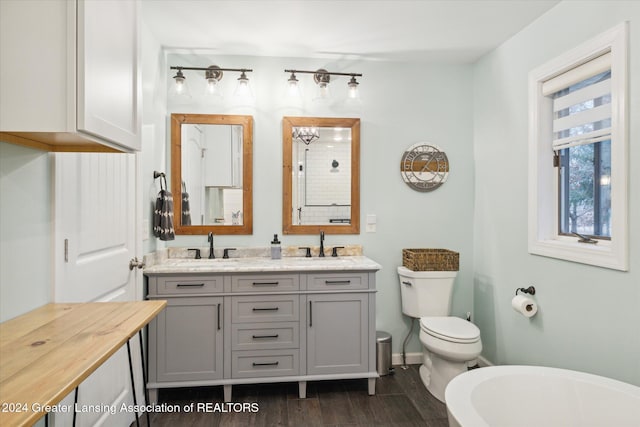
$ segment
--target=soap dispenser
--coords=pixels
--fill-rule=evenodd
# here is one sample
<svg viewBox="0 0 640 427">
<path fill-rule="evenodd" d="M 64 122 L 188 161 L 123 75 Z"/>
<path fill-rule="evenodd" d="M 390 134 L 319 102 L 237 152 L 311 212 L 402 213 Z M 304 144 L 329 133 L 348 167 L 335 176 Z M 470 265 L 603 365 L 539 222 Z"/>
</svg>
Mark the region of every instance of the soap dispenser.
<svg viewBox="0 0 640 427">
<path fill-rule="evenodd" d="M 278 235 L 274 233 L 274 237 L 272 242 L 271 243 L 271 258 L 274 259 L 281 259 L 281 243 L 278 239 Z"/>
</svg>

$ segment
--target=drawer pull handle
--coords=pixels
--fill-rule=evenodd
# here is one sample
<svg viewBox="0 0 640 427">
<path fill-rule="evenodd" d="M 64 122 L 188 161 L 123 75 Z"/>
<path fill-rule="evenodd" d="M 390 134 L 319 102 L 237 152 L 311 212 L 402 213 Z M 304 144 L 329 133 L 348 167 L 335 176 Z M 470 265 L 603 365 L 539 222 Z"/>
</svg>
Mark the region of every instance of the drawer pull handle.
<svg viewBox="0 0 640 427">
<path fill-rule="evenodd" d="M 275 362 L 259 363 L 253 362 L 253 364 L 251 364 L 255 367 L 260 366 L 278 366 L 279 362 L 277 361 Z"/>
<path fill-rule="evenodd" d="M 325 282 L 326 285 L 346 285 L 350 284 L 350 280 L 337 281 L 333 281 L 327 280 Z"/>
<path fill-rule="evenodd" d="M 276 286 L 280 283 L 277 281 L 275 282 L 252 282 L 252 285 L 255 286 Z"/>
<path fill-rule="evenodd" d="M 252 335 L 253 339 L 275 339 L 279 337 L 279 334 L 274 334 L 276 335 Z"/>
<path fill-rule="evenodd" d="M 252 310 L 255 312 L 256 311 L 278 311 L 279 309 L 279 307 L 275 307 L 259 308 L 254 307 Z"/>
<path fill-rule="evenodd" d="M 181 283 L 177 284 L 177 287 L 204 287 L 205 284 L 203 283 Z"/>
</svg>

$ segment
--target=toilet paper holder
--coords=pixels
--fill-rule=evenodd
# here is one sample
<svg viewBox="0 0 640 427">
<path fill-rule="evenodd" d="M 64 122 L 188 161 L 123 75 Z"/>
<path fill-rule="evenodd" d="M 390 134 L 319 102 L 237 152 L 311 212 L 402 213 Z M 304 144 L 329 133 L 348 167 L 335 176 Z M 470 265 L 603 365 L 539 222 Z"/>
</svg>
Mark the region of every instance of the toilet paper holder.
<svg viewBox="0 0 640 427">
<path fill-rule="evenodd" d="M 518 292 L 521 292 L 526 293 L 531 295 L 535 295 L 536 292 L 534 286 L 530 286 L 527 288 L 517 288 L 515 294 L 516 295 L 518 295 Z"/>
</svg>

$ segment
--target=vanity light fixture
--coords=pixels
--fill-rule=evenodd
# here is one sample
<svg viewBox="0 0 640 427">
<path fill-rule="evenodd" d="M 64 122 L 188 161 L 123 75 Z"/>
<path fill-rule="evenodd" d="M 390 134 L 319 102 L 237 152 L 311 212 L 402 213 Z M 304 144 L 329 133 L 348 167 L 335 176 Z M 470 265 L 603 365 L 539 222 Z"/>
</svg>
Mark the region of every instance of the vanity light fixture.
<svg viewBox="0 0 640 427">
<path fill-rule="evenodd" d="M 177 73 L 176 74 L 173 78 L 175 83 L 175 89 L 177 93 L 183 93 L 185 89 L 185 87 L 186 79 L 181 69 L 178 69 Z"/>
<path fill-rule="evenodd" d="M 320 138 L 319 131 L 318 127 L 294 127 L 292 131 L 292 136 L 294 140 L 297 139 L 304 143 L 308 145 L 315 140 Z"/>
<path fill-rule="evenodd" d="M 245 71 L 252 71 L 250 70 L 242 70 L 240 77 L 236 80 L 238 80 L 238 84 L 234 93 L 237 98 L 244 99 L 253 99 L 253 93 L 249 84 L 249 80 L 246 75 Z"/>
<path fill-rule="evenodd" d="M 348 98 L 353 99 L 359 99 L 358 87 L 359 83 L 357 82 L 356 77 L 362 77 L 362 73 L 351 73 L 331 72 L 324 69 L 319 69 L 314 71 L 286 69 L 284 71 L 292 74 L 288 80 L 290 92 L 299 85 L 295 73 L 300 73 L 313 74 L 314 81 L 318 87 L 316 99 L 326 99 L 330 98 L 329 87 L 332 75 L 343 76 L 350 76 L 351 78 L 348 84 Z"/>
<path fill-rule="evenodd" d="M 251 93 L 249 85 L 249 80 L 245 73 L 252 72 L 252 69 L 240 68 L 241 69 L 231 68 L 222 68 L 215 65 L 207 67 L 170 66 L 170 70 L 177 70 L 177 74 L 173 77 L 175 84 L 175 93 L 179 95 L 187 91 L 186 78 L 182 70 L 205 71 L 205 78 L 207 82 L 207 94 L 210 95 L 220 96 L 219 93 L 218 83 L 222 79 L 224 71 L 237 72 L 242 73 L 238 79 L 238 86 L 236 89 L 236 94 L 240 96 L 244 95 L 246 93 Z"/>
<path fill-rule="evenodd" d="M 207 91 L 208 95 L 216 96 L 220 96 L 219 88 L 218 83 L 221 79 L 223 75 L 223 73 L 218 66 L 212 65 L 205 71 L 205 77 L 207 81 Z"/>
<path fill-rule="evenodd" d="M 349 82 L 348 83 L 348 95 L 347 95 L 349 99 L 359 99 L 359 92 L 358 87 L 359 83 L 356 81 L 355 76 L 352 76 Z"/>
<path fill-rule="evenodd" d="M 301 96 L 301 92 L 299 84 L 299 81 L 296 76 L 294 72 L 290 72 L 292 73 L 287 81 L 287 96 L 291 97 L 292 98 L 300 98 Z"/>
<path fill-rule="evenodd" d="M 313 75 L 314 81 L 317 85 L 317 93 L 315 99 L 324 100 L 331 98 L 329 89 L 330 81 L 330 75 L 324 69 L 320 69 Z"/>
</svg>

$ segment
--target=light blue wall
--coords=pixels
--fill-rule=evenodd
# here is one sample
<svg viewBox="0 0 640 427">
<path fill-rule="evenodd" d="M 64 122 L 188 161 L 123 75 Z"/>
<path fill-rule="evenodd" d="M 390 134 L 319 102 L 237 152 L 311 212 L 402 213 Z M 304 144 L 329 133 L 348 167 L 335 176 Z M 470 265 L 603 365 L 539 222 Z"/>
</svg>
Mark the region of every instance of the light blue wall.
<svg viewBox="0 0 640 427">
<path fill-rule="evenodd" d="M 606 1 L 564 1 L 494 51 L 475 64 L 473 80 L 475 177 L 474 251 L 474 308 L 484 347 L 483 355 L 494 364 L 528 364 L 564 367 L 604 375 L 640 385 L 640 190 L 640 170 L 633 166 L 640 163 L 640 30 L 640 3 L 633 1 L 622 2 Z M 529 71 L 625 20 L 630 22 L 630 140 L 629 154 L 630 174 L 630 272 L 622 272 L 532 255 L 527 252 L 527 135 L 528 117 L 527 80 Z M 511 309 L 510 302 L 516 288 L 535 284 L 540 311 L 530 321 Z"/>
<path fill-rule="evenodd" d="M 9 319 L 47 303 L 51 300 L 52 274 L 52 250 L 51 165 L 49 153 L 2 142 L 0 142 L 0 322 Z"/>
<path fill-rule="evenodd" d="M 632 52 L 639 50 L 640 2 L 570 2 L 560 4 L 472 67 L 277 58 L 219 58 L 219 66 L 253 66 L 259 103 L 250 111 L 206 109 L 211 113 L 248 113 L 256 117 L 254 163 L 254 236 L 218 236 L 218 245 L 267 245 L 272 233 L 281 231 L 281 115 L 347 115 L 343 110 L 320 111 L 311 107 L 297 113 L 268 103 L 278 83 L 285 79 L 284 67 L 346 69 L 364 73 L 361 86 L 364 103 L 362 117 L 362 224 L 367 213 L 378 215 L 378 233 L 355 236 L 327 236 L 328 244 L 361 243 L 367 255 L 384 265 L 378 276 L 378 327 L 393 333 L 394 352 L 398 352 L 409 323 L 400 315 L 400 296 L 395 270 L 400 263 L 402 247 L 446 247 L 461 252 L 461 271 L 456 283 L 453 312 L 460 317 L 470 310 L 473 286 L 475 319 L 481 328 L 486 358 L 495 363 L 526 363 L 568 367 L 593 372 L 640 384 L 640 264 L 639 193 L 633 184 L 640 182 L 640 172 L 631 166 L 631 271 L 623 273 L 529 255 L 526 242 L 527 136 L 527 74 L 529 70 L 626 19 L 631 20 L 631 95 L 630 162 L 640 161 L 640 151 L 635 143 L 640 139 L 640 57 Z M 51 298 L 51 168 L 48 154 L 0 142 L 0 321 L 47 303 Z M 157 191 L 151 175 L 154 169 L 169 169 L 163 87 L 166 77 L 160 47 L 145 30 L 143 34 L 144 123 L 154 134 L 142 145 L 143 217 L 150 220 L 150 203 Z M 399 162 L 403 149 L 420 140 L 436 143 L 448 153 L 452 169 L 448 183 L 432 194 L 411 191 L 400 179 Z M 511 311 L 509 302 L 516 287 L 535 284 L 541 311 L 531 322 Z M 316 243 L 316 236 L 285 236 L 283 244 Z M 204 237 L 179 237 L 172 245 L 206 244 Z M 165 245 L 151 238 L 144 243 L 145 253 Z M 416 336 L 407 350 L 420 350 Z M 27 252 L 35 264 L 23 261 Z"/>
<path fill-rule="evenodd" d="M 409 323 L 401 314 L 399 286 L 396 269 L 401 263 L 402 247 L 441 247 L 459 251 L 461 255 L 461 270 L 456 283 L 453 305 L 453 313 L 463 317 L 471 308 L 472 271 L 473 267 L 472 245 L 473 185 L 471 65 L 429 65 L 348 60 L 327 60 L 292 58 L 219 56 L 203 59 L 188 55 L 180 59 L 169 55 L 169 65 L 208 66 L 212 64 L 233 68 L 246 67 L 255 69 L 249 76 L 257 100 L 252 107 L 235 107 L 229 93 L 222 105 L 207 105 L 197 101 L 198 91 L 195 85 L 204 81 L 203 74 L 187 73 L 194 99 L 190 104 L 177 106 L 169 102 L 169 112 L 190 112 L 220 114 L 248 114 L 254 116 L 254 231 L 252 236 L 216 236 L 216 247 L 268 246 L 274 233 L 280 234 L 283 245 L 318 245 L 318 236 L 282 236 L 282 116 L 361 117 L 361 235 L 327 235 L 325 245 L 362 244 L 366 255 L 380 263 L 383 268 L 377 275 L 377 328 L 392 333 L 394 352 L 399 352 Z M 282 95 L 288 75 L 284 68 L 315 69 L 322 67 L 334 71 L 363 72 L 361 81 L 362 108 L 347 108 L 341 103 L 328 107 L 311 103 L 313 85 L 311 75 L 297 75 L 306 90 L 303 108 L 295 108 L 285 102 Z M 451 172 L 445 185 L 431 193 L 420 193 L 410 189 L 400 177 L 400 159 L 405 149 L 418 141 L 426 141 L 441 146 L 451 161 Z M 177 236 L 176 240 L 166 243 L 170 246 L 207 246 L 206 236 Z M 346 95 L 347 77 L 333 81 L 332 90 L 335 98 Z M 364 226 L 366 214 L 377 214 L 377 233 L 365 233 Z M 237 75 L 227 71 L 221 82 L 223 90 L 232 91 Z M 421 351 L 417 334 L 408 346 L 408 351 Z M 168 155 L 164 171 L 171 169 Z M 143 176 L 152 174 L 152 170 L 145 170 Z M 152 217 L 149 208 L 144 217 Z"/>
</svg>

